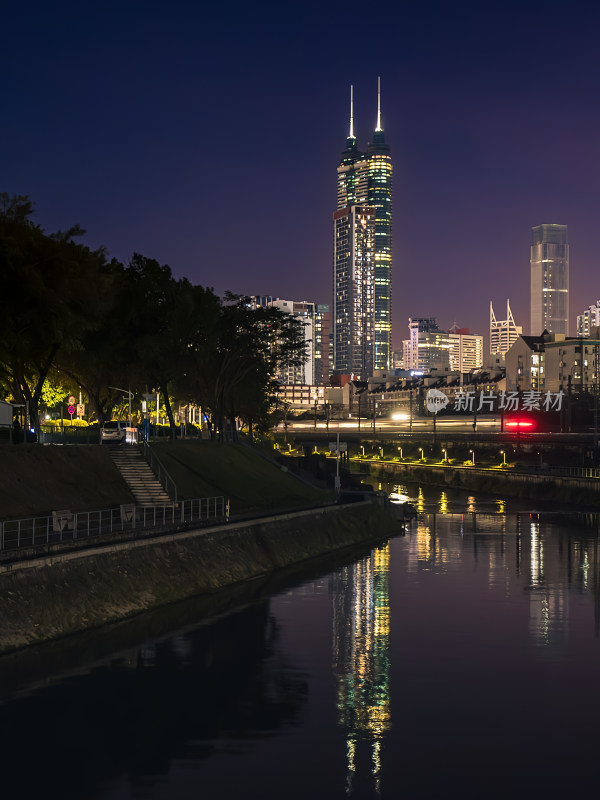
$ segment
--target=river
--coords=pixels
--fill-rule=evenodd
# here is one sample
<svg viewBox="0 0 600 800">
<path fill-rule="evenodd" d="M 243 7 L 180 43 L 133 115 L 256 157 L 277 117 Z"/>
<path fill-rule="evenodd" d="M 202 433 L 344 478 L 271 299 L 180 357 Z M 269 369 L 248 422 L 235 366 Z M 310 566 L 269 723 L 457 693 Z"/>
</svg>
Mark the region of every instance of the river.
<svg viewBox="0 0 600 800">
<path fill-rule="evenodd" d="M 192 602 L 148 615 L 131 624 L 75 638 L 1 661 L 0 758 L 4 790 L 24 798 L 48 796 L 84 800 L 191 800 L 219 798 L 249 800 L 327 800 L 383 798 L 529 798 L 580 797 L 596 789 L 596 730 L 600 712 L 600 576 L 598 566 L 598 515 L 578 510 L 409 486 L 383 486 L 406 494 L 419 509 L 419 516 L 405 532 L 378 546 L 321 561 L 273 582 L 249 585 L 238 609 L 211 619 Z"/>
</svg>

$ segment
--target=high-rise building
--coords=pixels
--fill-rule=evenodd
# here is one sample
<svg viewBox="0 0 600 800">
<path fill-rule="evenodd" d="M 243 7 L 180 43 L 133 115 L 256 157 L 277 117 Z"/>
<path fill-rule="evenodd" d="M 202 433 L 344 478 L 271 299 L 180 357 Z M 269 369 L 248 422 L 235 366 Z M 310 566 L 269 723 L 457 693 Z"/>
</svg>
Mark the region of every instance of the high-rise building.
<svg viewBox="0 0 600 800">
<path fill-rule="evenodd" d="M 446 372 L 450 371 L 450 353 L 452 346 L 449 333 L 438 328 L 436 317 L 430 318 L 409 318 L 409 342 L 407 355 L 405 359 L 405 369 L 428 373 L 433 369 Z"/>
<path fill-rule="evenodd" d="M 460 328 L 455 324 L 450 329 L 448 333 L 450 344 L 449 358 L 451 371 L 456 372 L 468 373 L 474 370 L 480 369 L 483 365 L 483 336 L 471 333 L 469 328 Z"/>
<path fill-rule="evenodd" d="M 568 336 L 569 320 L 569 250 L 567 225 L 543 224 L 532 228 L 531 265 L 531 336 L 540 336 L 545 330 L 551 333 L 562 333 Z"/>
<path fill-rule="evenodd" d="M 506 320 L 497 320 L 494 313 L 492 302 L 490 300 L 490 354 L 494 355 L 506 353 L 522 333 L 522 327 L 516 325 L 510 307 L 510 303 L 507 299 Z"/>
<path fill-rule="evenodd" d="M 577 316 L 577 336 L 588 338 L 591 336 L 592 330 L 594 328 L 600 327 L 600 300 L 597 300 L 595 305 L 590 306 L 582 314 Z"/>
<path fill-rule="evenodd" d="M 354 133 L 353 110 L 353 90 L 351 86 L 351 106 L 349 135 L 337 171 L 337 209 L 334 214 L 333 337 L 333 369 L 337 374 L 352 373 L 361 378 L 371 377 L 374 370 L 389 369 L 391 361 L 391 283 L 392 261 L 391 253 L 392 205 L 392 165 L 389 146 L 385 142 L 381 119 L 380 91 L 378 85 L 378 102 L 377 123 L 372 141 L 364 152 L 358 150 Z"/>
<path fill-rule="evenodd" d="M 311 302 L 284 300 L 271 296 L 251 296 L 250 301 L 252 307 L 274 307 L 299 319 L 303 324 L 307 358 L 305 363 L 300 367 L 290 367 L 277 376 L 282 384 L 326 384 L 329 380 L 329 335 L 330 319 L 329 306 L 325 304 L 316 304 Z"/>
</svg>

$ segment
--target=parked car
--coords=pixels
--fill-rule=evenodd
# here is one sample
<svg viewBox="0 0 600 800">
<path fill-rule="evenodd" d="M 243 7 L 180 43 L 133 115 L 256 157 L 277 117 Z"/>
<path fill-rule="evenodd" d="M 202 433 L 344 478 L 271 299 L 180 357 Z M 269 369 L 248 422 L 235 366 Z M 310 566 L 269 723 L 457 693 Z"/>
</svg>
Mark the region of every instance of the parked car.
<svg viewBox="0 0 600 800">
<path fill-rule="evenodd" d="M 110 421 L 103 424 L 101 435 L 102 442 L 120 442 L 125 441 L 126 433 L 126 429 L 128 425 L 127 421 Z"/>
</svg>

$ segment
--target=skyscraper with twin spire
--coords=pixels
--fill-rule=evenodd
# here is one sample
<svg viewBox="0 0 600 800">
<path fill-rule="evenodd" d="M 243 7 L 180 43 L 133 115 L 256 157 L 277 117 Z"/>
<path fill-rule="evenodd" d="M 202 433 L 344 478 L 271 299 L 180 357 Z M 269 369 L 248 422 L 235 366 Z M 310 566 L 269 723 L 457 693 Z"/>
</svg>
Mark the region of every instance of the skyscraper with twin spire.
<svg viewBox="0 0 600 800">
<path fill-rule="evenodd" d="M 381 120 L 380 85 L 378 78 L 378 98 L 377 123 L 372 141 L 364 152 L 358 150 L 354 134 L 353 91 L 351 86 L 350 131 L 337 172 L 337 209 L 334 214 L 333 345 L 333 366 L 335 374 L 352 374 L 363 379 L 372 375 L 374 370 L 389 369 L 391 358 L 391 284 L 392 262 L 391 250 L 392 218 L 392 165 L 389 145 L 385 141 Z"/>
</svg>

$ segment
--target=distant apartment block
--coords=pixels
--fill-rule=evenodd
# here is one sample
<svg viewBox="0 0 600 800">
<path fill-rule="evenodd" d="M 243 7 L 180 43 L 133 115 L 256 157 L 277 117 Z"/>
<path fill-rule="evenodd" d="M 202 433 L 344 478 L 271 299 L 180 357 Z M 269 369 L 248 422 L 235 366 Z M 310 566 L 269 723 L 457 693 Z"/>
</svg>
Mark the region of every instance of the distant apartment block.
<svg viewBox="0 0 600 800">
<path fill-rule="evenodd" d="M 548 334 L 541 336 L 520 336 L 506 356 L 506 379 L 507 389 L 511 391 L 517 390 L 526 391 L 578 393 L 596 393 L 599 387 L 600 367 L 600 338 L 567 337 L 563 334 Z"/>
<path fill-rule="evenodd" d="M 506 318 L 503 320 L 498 320 L 495 315 L 492 303 L 490 300 L 490 355 L 502 355 L 506 353 L 522 333 L 522 326 L 517 326 L 510 308 L 510 303 L 507 299 L 506 312 Z"/>
<path fill-rule="evenodd" d="M 302 367 L 289 368 L 277 376 L 282 384 L 320 385 L 328 383 L 330 370 L 330 318 L 329 305 L 303 301 L 284 300 L 271 296 L 254 296 L 250 298 L 252 307 L 272 307 L 277 308 L 286 313 L 292 314 L 302 322 L 308 357 L 305 363 Z"/>
<path fill-rule="evenodd" d="M 577 336 L 588 338 L 592 335 L 592 329 L 600 327 L 600 300 L 596 300 L 596 304 L 590 306 L 582 314 L 577 316 Z"/>
<path fill-rule="evenodd" d="M 448 332 L 438 328 L 436 317 L 427 318 L 409 318 L 409 337 L 405 365 L 405 369 L 428 373 L 433 369 L 443 372 L 450 371 L 450 352 L 452 346 Z"/>
<path fill-rule="evenodd" d="M 459 328 L 455 325 L 450 328 L 448 335 L 450 342 L 449 358 L 451 371 L 456 372 L 466 373 L 482 368 L 483 364 L 483 336 L 471 333 L 469 328 Z"/>
</svg>

